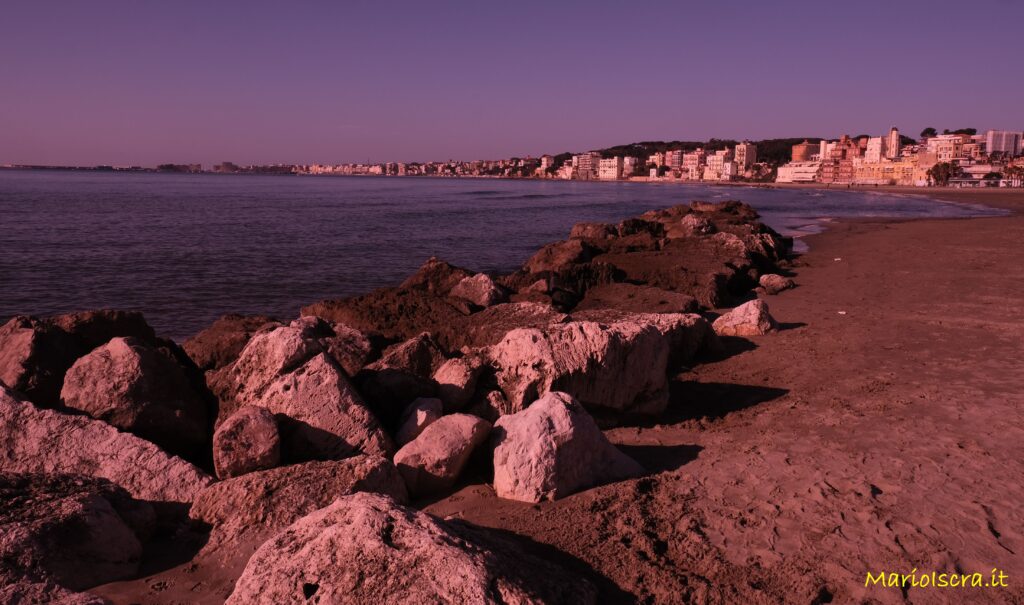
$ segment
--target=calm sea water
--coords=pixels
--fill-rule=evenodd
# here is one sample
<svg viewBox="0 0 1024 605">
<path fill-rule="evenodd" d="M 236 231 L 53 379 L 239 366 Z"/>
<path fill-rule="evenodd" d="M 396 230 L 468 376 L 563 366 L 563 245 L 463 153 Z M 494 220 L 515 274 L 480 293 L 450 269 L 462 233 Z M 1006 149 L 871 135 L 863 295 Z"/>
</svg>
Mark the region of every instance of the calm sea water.
<svg viewBox="0 0 1024 605">
<path fill-rule="evenodd" d="M 140 309 L 159 333 L 181 340 L 228 312 L 263 313 L 285 318 L 296 316 L 300 306 L 325 298 L 355 294 L 399 282 L 432 255 L 475 270 L 512 270 L 541 245 L 565 237 L 574 223 L 584 221 L 612 222 L 656 208 L 695 200 L 741 199 L 753 205 L 773 228 L 795 235 L 817 231 L 822 218 L 851 216 L 950 217 L 994 213 L 982 208 L 943 203 L 916 197 L 841 191 L 830 192 L 619 183 L 554 182 L 465 179 L 126 174 L 0 170 L 0 322 L 15 314 L 43 314 L 93 308 Z"/>
</svg>

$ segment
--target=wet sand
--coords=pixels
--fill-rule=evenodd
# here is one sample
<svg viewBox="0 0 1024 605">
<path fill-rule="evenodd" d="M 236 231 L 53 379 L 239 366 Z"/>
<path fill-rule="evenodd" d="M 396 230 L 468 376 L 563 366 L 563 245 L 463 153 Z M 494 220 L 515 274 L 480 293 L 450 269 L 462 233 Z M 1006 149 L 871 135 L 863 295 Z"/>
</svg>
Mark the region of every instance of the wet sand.
<svg viewBox="0 0 1024 605">
<path fill-rule="evenodd" d="M 609 601 L 759 603 L 869 602 L 898 603 L 1023 602 L 1024 586 L 1024 272 L 1019 255 L 1024 239 L 1024 216 L 1000 218 L 944 220 L 840 222 L 810 239 L 811 250 L 794 271 L 799 288 L 767 299 L 785 330 L 758 339 L 727 359 L 703 364 L 677 378 L 671 415 L 661 426 L 611 430 L 610 437 L 655 472 L 650 478 L 603 487 L 535 507 L 498 500 L 486 486 L 471 486 L 427 510 L 521 533 L 567 553 L 604 580 Z M 866 572 L 982 572 L 986 582 L 996 566 L 1009 575 L 1009 588 L 864 588 Z M 926 191 L 939 199 L 979 202 L 1018 211 L 1024 208 L 1024 191 Z"/>
</svg>

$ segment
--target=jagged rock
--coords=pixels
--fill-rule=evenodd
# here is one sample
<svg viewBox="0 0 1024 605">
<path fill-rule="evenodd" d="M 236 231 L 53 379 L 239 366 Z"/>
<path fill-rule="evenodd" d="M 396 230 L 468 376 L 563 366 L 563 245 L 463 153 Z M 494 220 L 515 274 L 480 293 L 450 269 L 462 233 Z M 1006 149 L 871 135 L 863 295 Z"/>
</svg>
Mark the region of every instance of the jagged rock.
<svg viewBox="0 0 1024 605">
<path fill-rule="evenodd" d="M 479 347 L 491 345 L 499 342 L 510 329 L 533 327 L 539 328 L 565 320 L 567 316 L 553 308 L 550 304 L 544 304 L 533 302 L 515 302 L 496 305 L 474 314 L 447 328 L 445 333 L 451 349 L 458 349 L 466 346 Z"/>
<path fill-rule="evenodd" d="M 504 415 L 513 413 L 518 410 L 513 409 L 506 396 L 499 390 L 494 390 L 488 392 L 476 402 L 467 409 L 467 413 L 477 416 L 493 424 L 497 419 Z"/>
<path fill-rule="evenodd" d="M 443 413 L 443 404 L 441 400 L 436 398 L 417 398 L 406 409 L 399 420 L 399 425 L 395 439 L 398 446 L 403 446 L 413 440 L 431 423 L 442 417 Z"/>
<path fill-rule="evenodd" d="M 697 300 L 692 296 L 655 287 L 623 283 L 612 283 L 599 285 L 588 289 L 583 299 L 573 310 L 574 316 L 579 311 L 608 308 L 640 313 L 694 313 L 699 307 Z"/>
<path fill-rule="evenodd" d="M 524 269 L 530 273 L 540 273 L 546 271 L 556 272 L 575 264 L 587 262 L 592 258 L 595 251 L 593 246 L 577 238 L 545 245 L 524 264 Z"/>
<path fill-rule="evenodd" d="M 164 452 L 152 443 L 85 416 L 74 416 L 37 408 L 27 402 L 18 401 L 7 389 L 0 388 L 0 471 L 16 473 L 62 473 L 79 474 L 105 478 L 124 488 L 136 499 L 151 501 L 190 503 L 197 492 L 211 482 L 211 478 L 192 464 Z"/>
<path fill-rule="evenodd" d="M 424 331 L 435 333 L 464 317 L 468 310 L 455 308 L 451 299 L 444 298 L 423 290 L 408 288 L 388 288 L 377 290 L 365 295 L 343 299 L 322 301 L 302 308 L 302 316 L 318 316 L 330 321 L 344 324 L 367 333 L 378 333 L 385 338 L 393 340 L 409 339 Z"/>
<path fill-rule="evenodd" d="M 237 406 L 250 405 L 265 408 L 276 415 L 281 434 L 283 459 L 287 462 L 321 459 L 337 459 L 359 452 L 387 456 L 392 449 L 392 443 L 350 382 L 336 360 L 323 350 L 324 345 L 301 324 L 281 327 L 255 335 L 246 346 L 231 369 L 237 390 L 232 398 Z"/>
<path fill-rule="evenodd" d="M 68 333 L 82 345 L 84 353 L 104 344 L 117 337 L 131 337 L 147 343 L 153 343 L 158 339 L 141 312 L 103 309 L 77 312 L 52 316 L 47 321 Z"/>
<path fill-rule="evenodd" d="M 386 349 L 380 359 L 366 366 L 355 378 L 360 390 L 387 425 L 394 426 L 399 416 L 408 404 L 419 397 L 433 397 L 436 393 L 436 385 L 431 376 L 445 360 L 444 353 L 429 333 L 421 333 L 415 337 Z"/>
<path fill-rule="evenodd" d="M 394 461 L 411 494 L 421 496 L 442 492 L 452 487 L 475 449 L 486 440 L 491 427 L 490 423 L 476 416 L 465 414 L 450 414 L 429 424 L 415 439 L 404 446 L 395 454 Z"/>
<path fill-rule="evenodd" d="M 205 371 L 218 369 L 228 365 L 234 361 L 252 336 L 258 331 L 279 325 L 275 319 L 262 315 L 246 316 L 235 314 L 228 314 L 218 319 L 208 327 L 184 342 L 182 346 L 189 356 L 199 368 Z"/>
<path fill-rule="evenodd" d="M 465 407 L 473 397 L 476 389 L 477 381 L 484 369 L 484 363 L 480 358 L 474 355 L 448 359 L 436 371 L 433 376 L 433 380 L 437 383 L 437 395 L 444 402 L 446 410 L 451 411 L 459 410 Z"/>
<path fill-rule="evenodd" d="M 572 228 L 570 234 L 570 239 L 591 239 L 602 240 L 617 236 L 617 230 L 614 226 L 602 223 L 577 223 Z"/>
<path fill-rule="evenodd" d="M 644 472 L 641 466 L 609 443 L 594 421 L 574 399 L 565 393 L 549 392 L 521 412 L 501 417 L 494 425 L 494 488 L 499 497 L 534 503 L 563 497 L 592 486 L 638 476 Z"/>
<path fill-rule="evenodd" d="M 506 293 L 496 284 L 492 278 L 482 272 L 471 277 L 464 278 L 451 289 L 450 296 L 464 299 L 477 306 L 486 308 L 504 302 L 507 298 Z"/>
<path fill-rule="evenodd" d="M 717 229 L 712 221 L 705 217 L 692 214 L 688 214 L 679 221 L 679 225 L 683 232 L 690 235 L 709 235 L 715 233 Z"/>
<path fill-rule="evenodd" d="M 104 479 L 75 475 L 57 475 L 0 473 L 0 576 L 20 577 L 32 582 L 51 581 L 72 590 L 81 590 L 102 583 L 123 579 L 137 572 L 142 553 L 141 537 L 149 537 L 156 519 L 150 504 L 135 501 L 124 489 Z"/>
<path fill-rule="evenodd" d="M 353 493 L 303 518 L 264 544 L 253 554 L 226 604 L 231 605 L 253 605 L 310 602 L 345 604 L 380 602 L 399 604 L 444 603 L 495 605 L 507 603 L 536 604 L 583 604 L 596 602 L 596 591 L 587 580 L 572 575 L 555 562 L 538 559 L 507 539 L 491 538 L 487 532 L 456 522 L 444 522 L 422 512 L 399 505 L 385 496 Z"/>
<path fill-rule="evenodd" d="M 438 296 L 446 296 L 462 280 L 470 277 L 474 274 L 467 270 L 450 264 L 435 257 L 430 257 L 417 271 L 401 283 L 400 288 L 415 289 L 422 290 Z"/>
<path fill-rule="evenodd" d="M 692 361 L 700 351 L 715 350 L 718 345 L 716 336 L 709 322 L 700 315 L 689 313 L 642 313 L 626 312 L 614 309 L 596 309 L 573 313 L 573 318 L 580 321 L 590 321 L 606 324 L 613 324 L 619 322 L 634 322 L 649 325 L 657 330 L 669 345 L 669 363 L 668 368 L 672 370 Z"/>
<path fill-rule="evenodd" d="M 77 360 L 66 374 L 61 394 L 62 401 L 66 407 L 83 412 L 94 418 L 158 444 L 167 451 L 184 456 L 193 455 L 203 449 L 207 441 L 207 410 L 202 395 L 194 390 L 183 368 L 173 359 L 135 339 L 117 337 Z"/>
<path fill-rule="evenodd" d="M 620 416 L 624 413 L 651 414 L 663 411 L 668 401 L 666 371 L 670 353 L 668 341 L 657 328 L 646 322 L 628 320 L 614 323 L 607 326 L 593 322 L 571 322 L 549 326 L 544 329 L 519 329 L 509 332 L 502 341 L 486 350 L 484 354 L 495 368 L 498 383 L 514 411 L 521 410 L 549 390 L 564 391 L 574 396 L 588 409 Z"/>
<path fill-rule="evenodd" d="M 660 222 L 647 220 L 642 218 L 630 218 L 620 222 L 617 227 L 617 233 L 619 237 L 625 237 L 637 234 L 648 234 L 656 238 L 663 237 L 665 232 L 664 226 Z"/>
<path fill-rule="evenodd" d="M 773 295 L 796 286 L 795 282 L 791 279 L 777 274 L 765 274 L 760 277 L 759 282 L 760 286 L 765 289 L 766 294 Z"/>
<path fill-rule="evenodd" d="M 264 408 L 252 406 L 246 406 L 239 409 L 218 427 L 213 437 L 213 461 L 218 478 L 223 479 L 239 476 L 254 471 L 273 468 L 280 463 L 280 438 L 274 415 Z"/>
<path fill-rule="evenodd" d="M 52 582 L 35 582 L 28 580 L 23 580 L 4 585 L 4 581 L 0 577 L 0 603 L 16 605 L 110 605 L 108 600 L 90 594 L 70 591 Z"/>
<path fill-rule="evenodd" d="M 761 300 L 752 300 L 735 308 L 716 319 L 712 325 L 715 332 L 720 336 L 734 336 L 745 337 L 761 335 L 777 330 L 777 324 L 770 314 L 767 304 Z"/>
<path fill-rule="evenodd" d="M 74 338 L 58 327 L 31 317 L 18 316 L 11 319 L 0 328 L 0 381 L 38 405 L 46 407 L 57 407 L 64 374 L 81 352 L 81 348 Z"/>
<path fill-rule="evenodd" d="M 307 514 L 328 505 L 339 497 L 358 492 L 373 492 L 387 495 L 402 503 L 408 500 L 406 487 L 396 468 L 389 460 L 376 456 L 361 455 L 338 461 L 314 461 L 251 473 L 215 483 L 198 494 L 189 514 L 192 519 L 212 526 L 215 541 L 233 540 L 249 534 L 263 535 L 276 532 Z"/>
</svg>

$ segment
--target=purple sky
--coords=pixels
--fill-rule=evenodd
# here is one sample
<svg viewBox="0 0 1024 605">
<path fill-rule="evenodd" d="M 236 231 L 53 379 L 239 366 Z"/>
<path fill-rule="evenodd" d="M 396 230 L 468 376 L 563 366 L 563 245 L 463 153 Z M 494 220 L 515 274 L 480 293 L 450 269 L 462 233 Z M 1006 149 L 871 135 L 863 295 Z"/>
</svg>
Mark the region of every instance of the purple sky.
<svg viewBox="0 0 1024 605">
<path fill-rule="evenodd" d="M 0 11 L 0 163 L 152 165 L 165 162 L 287 163 L 467 159 L 535 155 L 654 139 L 753 138 L 881 133 L 893 125 L 914 136 L 925 126 L 1024 129 L 1024 84 L 1020 64 L 1024 42 L 1024 3 L 1017 0 L 756 1 L 708 2 L 368 2 L 183 2 L 5 0 Z"/>
</svg>

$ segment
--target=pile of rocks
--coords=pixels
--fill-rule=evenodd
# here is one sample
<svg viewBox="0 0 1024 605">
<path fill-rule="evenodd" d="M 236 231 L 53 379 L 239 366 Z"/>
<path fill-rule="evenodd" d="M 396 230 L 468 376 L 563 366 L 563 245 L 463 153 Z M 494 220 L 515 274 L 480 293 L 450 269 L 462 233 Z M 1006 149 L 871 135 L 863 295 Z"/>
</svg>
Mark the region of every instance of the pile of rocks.
<svg viewBox="0 0 1024 605">
<path fill-rule="evenodd" d="M 669 403 L 669 380 L 725 336 L 751 337 L 777 328 L 763 301 L 753 300 L 710 322 L 696 311 L 734 298 L 758 286 L 776 292 L 791 286 L 773 271 L 788 247 L 744 205 L 694 203 L 610 225 L 577 224 L 568 240 L 544 247 L 513 274 L 494 277 L 431 259 L 399 287 L 307 307 L 300 318 L 286 323 L 266 317 L 226 316 L 181 346 L 156 336 L 139 313 L 100 311 L 44 318 L 16 317 L 0 327 L 0 521 L 0 598 L 91 603 L 90 596 L 69 592 L 136 575 L 141 554 L 152 535 L 181 530 L 183 522 L 210 534 L 208 548 L 258 545 L 228 602 L 334 601 L 338 598 L 418 602 L 428 597 L 455 602 L 594 602 L 597 593 L 588 581 L 556 564 L 517 552 L 516 544 L 477 528 L 432 518 L 408 505 L 448 494 L 462 481 L 489 481 L 498 497 L 532 503 L 565 497 L 584 489 L 641 475 L 645 470 L 609 442 L 599 428 L 661 414 Z M 407 569 L 398 582 L 388 570 Z"/>
</svg>

